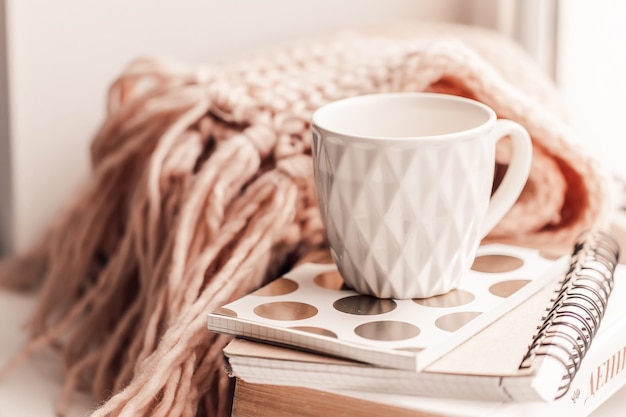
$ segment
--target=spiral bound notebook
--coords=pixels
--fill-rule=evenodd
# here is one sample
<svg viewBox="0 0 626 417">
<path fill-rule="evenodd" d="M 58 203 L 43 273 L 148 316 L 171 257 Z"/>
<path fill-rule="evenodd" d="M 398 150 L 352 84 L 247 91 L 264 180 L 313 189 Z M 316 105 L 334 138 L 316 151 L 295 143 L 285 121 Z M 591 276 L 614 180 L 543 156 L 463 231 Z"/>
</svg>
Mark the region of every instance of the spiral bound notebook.
<svg viewBox="0 0 626 417">
<path fill-rule="evenodd" d="M 527 352 L 521 365 L 520 369 L 530 369 L 538 358 L 549 358 L 564 370 L 563 384 L 559 388 L 558 398 L 566 393 L 573 378 L 577 372 L 600 326 L 615 284 L 615 270 L 619 257 L 619 246 L 612 237 L 604 233 L 586 234 L 586 239 L 577 244 L 573 252 L 571 266 L 563 281 L 555 299 Z"/>
<path fill-rule="evenodd" d="M 442 296 L 419 300 L 388 300 L 359 295 L 345 286 L 334 264 L 320 264 L 308 263 L 296 268 L 258 291 L 226 305 L 209 314 L 208 326 L 211 331 L 333 355 L 384 367 L 413 370 L 421 370 L 477 333 L 554 280 L 565 275 L 568 269 L 572 270 L 580 256 L 563 257 L 556 261 L 545 257 L 538 251 L 515 246 L 494 244 L 481 247 L 471 271 L 462 280 L 459 288 Z M 576 252 L 582 252 L 586 245 L 577 245 Z M 538 356 L 545 353 L 541 350 L 537 350 Z"/>
<path fill-rule="evenodd" d="M 572 403 L 585 404 L 588 400 L 592 403 L 600 390 L 621 372 L 625 373 L 626 327 L 622 324 L 626 316 L 626 282 L 615 283 L 614 275 L 620 248 L 608 234 L 595 232 L 585 236 L 574 250 L 566 272 L 498 320 L 421 372 L 387 368 L 236 339 L 224 351 L 232 374 L 248 382 L 307 387 L 336 392 L 344 390 L 505 401 L 516 400 L 534 401 L 555 399 L 564 396 L 578 371 L 583 373 L 576 379 L 576 395 L 572 395 Z M 597 342 L 588 361 L 583 361 L 597 335 Z M 626 278 L 626 269 L 621 269 L 622 281 Z M 608 301 L 616 286 L 613 303 Z M 596 334 L 602 321 L 602 334 Z M 610 312 L 603 322 L 608 304 Z"/>
</svg>

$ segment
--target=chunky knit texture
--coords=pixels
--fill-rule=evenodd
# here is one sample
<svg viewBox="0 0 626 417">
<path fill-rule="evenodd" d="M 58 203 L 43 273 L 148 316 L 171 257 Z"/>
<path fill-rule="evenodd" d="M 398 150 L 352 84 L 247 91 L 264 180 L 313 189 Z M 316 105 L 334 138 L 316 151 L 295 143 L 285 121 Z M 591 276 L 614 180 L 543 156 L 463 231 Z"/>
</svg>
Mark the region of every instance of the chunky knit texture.
<svg viewBox="0 0 626 417">
<path fill-rule="evenodd" d="M 92 172 L 79 196 L 32 250 L 5 260 L 0 267 L 0 281 L 13 288 L 40 285 L 39 303 L 29 323 L 31 340 L 13 366 L 41 347 L 57 346 L 67 369 L 67 383 L 58 410 L 62 412 L 74 389 L 90 390 L 101 405 L 91 416 L 227 416 L 232 386 L 224 371 L 221 350 L 228 339 L 206 331 L 206 313 L 275 277 L 310 250 L 325 245 L 312 179 L 310 116 L 318 106 L 348 96 L 385 91 L 430 91 L 451 93 L 476 99 L 494 108 L 498 115 L 518 122 L 527 128 L 534 142 L 534 160 L 527 186 L 516 205 L 489 236 L 530 246 L 570 245 L 578 234 L 604 221 L 609 210 L 608 187 L 600 169 L 578 146 L 553 86 L 515 44 L 491 32 L 459 26 L 422 24 L 415 26 L 390 26 L 362 29 L 294 43 L 211 67 L 193 68 L 153 59 L 138 59 L 113 83 L 108 96 L 108 114 L 91 145 Z M 499 168 L 506 167 L 508 151 L 505 145 L 498 148 Z"/>
</svg>

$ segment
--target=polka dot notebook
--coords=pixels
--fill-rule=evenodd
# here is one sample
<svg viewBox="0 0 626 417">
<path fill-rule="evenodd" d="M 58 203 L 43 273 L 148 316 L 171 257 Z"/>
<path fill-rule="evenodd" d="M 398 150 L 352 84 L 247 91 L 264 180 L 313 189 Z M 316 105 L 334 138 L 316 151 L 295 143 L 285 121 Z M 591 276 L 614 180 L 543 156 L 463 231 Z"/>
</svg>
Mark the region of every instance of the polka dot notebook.
<svg viewBox="0 0 626 417">
<path fill-rule="evenodd" d="M 420 370 L 456 347 L 566 272 L 569 265 L 569 257 L 550 259 L 535 250 L 507 245 L 493 244 L 480 247 L 472 268 L 462 280 L 460 287 L 444 295 L 424 299 L 402 300 L 382 299 L 361 295 L 346 287 L 334 263 L 309 262 L 299 266 L 262 288 L 222 307 L 209 314 L 208 326 L 211 331 L 323 353 L 390 368 Z"/>
</svg>

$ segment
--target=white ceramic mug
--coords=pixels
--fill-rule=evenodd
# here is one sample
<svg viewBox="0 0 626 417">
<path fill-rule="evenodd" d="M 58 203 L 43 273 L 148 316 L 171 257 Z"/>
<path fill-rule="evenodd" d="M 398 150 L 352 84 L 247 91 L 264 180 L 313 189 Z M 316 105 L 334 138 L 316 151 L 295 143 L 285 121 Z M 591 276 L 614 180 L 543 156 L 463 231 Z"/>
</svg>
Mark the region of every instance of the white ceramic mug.
<svg viewBox="0 0 626 417">
<path fill-rule="evenodd" d="M 457 287 L 462 277 L 470 268 L 480 241 L 499 221 L 516 201 L 527 180 L 532 156 L 532 145 L 527 131 L 515 122 L 497 119 L 495 112 L 484 104 L 457 96 L 429 93 L 386 93 L 353 97 L 330 103 L 316 110 L 312 117 L 314 169 L 318 200 L 332 255 L 346 284 L 360 293 L 383 298 L 422 298 L 443 294 Z M 496 143 L 507 135 L 512 138 L 513 156 L 504 178 L 492 196 Z"/>
</svg>

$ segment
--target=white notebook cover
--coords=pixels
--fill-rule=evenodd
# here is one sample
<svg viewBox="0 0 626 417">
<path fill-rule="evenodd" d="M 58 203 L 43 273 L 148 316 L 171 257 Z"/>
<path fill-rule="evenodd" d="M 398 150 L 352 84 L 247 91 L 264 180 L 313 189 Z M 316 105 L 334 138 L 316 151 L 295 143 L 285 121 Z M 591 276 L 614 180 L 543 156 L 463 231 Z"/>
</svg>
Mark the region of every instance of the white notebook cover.
<svg viewBox="0 0 626 417">
<path fill-rule="evenodd" d="M 499 244 L 480 246 L 473 268 L 462 280 L 459 288 L 445 295 L 421 300 L 383 300 L 361 295 L 345 287 L 334 264 L 307 263 L 298 267 L 261 289 L 224 306 L 209 314 L 208 326 L 211 331 L 323 353 L 385 367 L 412 370 L 421 370 L 461 344 L 563 274 L 569 266 L 569 257 L 563 257 L 555 261 L 532 249 Z"/>
</svg>

